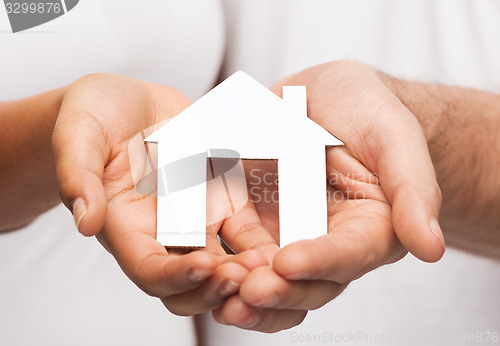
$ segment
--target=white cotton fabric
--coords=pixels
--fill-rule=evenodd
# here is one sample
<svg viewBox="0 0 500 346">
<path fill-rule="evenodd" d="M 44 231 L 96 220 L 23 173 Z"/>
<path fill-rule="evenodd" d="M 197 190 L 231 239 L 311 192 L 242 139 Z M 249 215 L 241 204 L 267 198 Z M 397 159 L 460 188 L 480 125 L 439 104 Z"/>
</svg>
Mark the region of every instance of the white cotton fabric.
<svg viewBox="0 0 500 346">
<path fill-rule="evenodd" d="M 86 74 L 98 72 L 118 73 L 148 81 L 172 85 L 195 100 L 213 86 L 224 51 L 224 19 L 221 4 L 216 0 L 175 0 L 161 1 L 151 0 L 131 1 L 107 0 L 103 1 L 81 0 L 75 8 L 61 17 L 35 28 L 15 34 L 11 33 L 6 12 L 0 6 L 0 101 L 27 96 L 65 85 Z"/>
<path fill-rule="evenodd" d="M 241 69 L 268 86 L 284 76 L 309 66 L 336 59 L 358 60 L 402 78 L 459 85 L 500 92 L 500 46 L 497 38 L 500 31 L 500 6 L 496 0 L 225 0 L 223 9 L 216 0 L 181 0 L 157 1 L 83 0 L 66 15 L 37 28 L 13 35 L 9 31 L 7 17 L 0 4 L 0 101 L 20 98 L 70 83 L 80 76 L 94 72 L 114 72 L 177 87 L 195 100 L 209 89 L 216 80 L 225 49 L 224 76 Z M 192 319 L 170 315 L 159 301 L 144 294 L 128 280 L 111 257 L 95 240 L 81 237 L 74 227 L 70 213 L 61 205 L 44 215 L 25 229 L 0 236 L 0 345 L 193 345 L 195 341 Z M 323 308 L 310 313 L 303 325 L 272 335 L 245 331 L 215 324 L 208 315 L 205 321 L 205 345 L 262 345 L 343 344 L 443 345 L 453 343 L 457 333 L 499 332 L 500 320 L 500 266 L 497 262 L 449 249 L 438 264 L 424 264 L 409 256 L 398 263 L 378 269 L 350 285 L 341 296 Z M 490 343 L 476 341 L 468 344 L 494 344 Z"/>
<path fill-rule="evenodd" d="M 500 29 L 500 5 L 497 1 L 445 0 L 275 0 L 225 0 L 229 28 L 225 67 L 226 75 L 238 70 L 244 70 L 258 80 L 270 86 L 285 75 L 296 72 L 309 66 L 337 59 L 357 60 L 393 75 L 412 80 L 443 83 L 500 92 L 500 47 L 498 40 Z M 491 333 L 500 333 L 500 262 L 477 257 L 449 248 L 441 261 L 436 264 L 425 264 L 409 256 L 395 264 L 380 268 L 351 284 L 340 297 L 317 311 L 310 312 L 304 323 L 292 329 L 271 335 L 245 331 L 217 325 L 207 318 L 206 337 L 208 346 L 220 345 L 223 340 L 235 340 L 234 345 L 307 345 L 318 344 L 366 345 L 377 344 L 400 345 L 443 345 L 460 343 L 464 334 L 469 345 L 486 344 L 496 345 Z"/>
<path fill-rule="evenodd" d="M 98 72 L 113 72 L 176 87 L 195 99 L 202 95 L 215 83 L 224 50 L 224 22 L 222 8 L 218 2 L 204 0 L 186 1 L 180 0 L 158 1 L 82 0 L 74 9 L 56 20 L 26 31 L 12 34 L 4 7 L 0 3 L 0 100 L 4 101 L 28 96 L 65 85 L 86 74 Z M 58 206 L 24 229 L 6 234 L 0 234 L 0 345 L 13 346 L 36 345 L 44 346 L 67 345 L 131 345 L 195 345 L 193 319 L 174 316 L 167 311 L 159 300 L 148 296 L 138 289 L 122 272 L 114 260 L 94 238 L 87 239 L 78 234 L 70 213 L 62 206 Z"/>
</svg>

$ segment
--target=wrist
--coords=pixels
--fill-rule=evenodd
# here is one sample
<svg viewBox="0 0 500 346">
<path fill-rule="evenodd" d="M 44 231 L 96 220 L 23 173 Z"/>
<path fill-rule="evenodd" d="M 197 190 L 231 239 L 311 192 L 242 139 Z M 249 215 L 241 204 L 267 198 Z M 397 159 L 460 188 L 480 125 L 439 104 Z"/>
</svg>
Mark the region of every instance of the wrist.
<svg viewBox="0 0 500 346">
<path fill-rule="evenodd" d="M 446 101 L 439 97 L 438 98 L 440 85 L 430 85 L 422 83 L 407 81 L 392 77 L 381 72 L 377 72 L 380 79 L 391 92 L 397 96 L 400 101 L 415 117 L 421 126 L 430 151 L 433 142 L 434 144 L 442 128 L 440 123 L 442 119 L 439 115 L 446 111 Z"/>
</svg>

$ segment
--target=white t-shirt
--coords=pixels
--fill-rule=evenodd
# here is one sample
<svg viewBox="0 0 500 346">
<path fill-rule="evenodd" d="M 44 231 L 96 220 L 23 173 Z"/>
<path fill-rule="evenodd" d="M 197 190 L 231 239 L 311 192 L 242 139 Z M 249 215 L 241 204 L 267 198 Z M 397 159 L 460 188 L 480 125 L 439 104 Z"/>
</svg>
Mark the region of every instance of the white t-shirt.
<svg viewBox="0 0 500 346">
<path fill-rule="evenodd" d="M 81 0 L 75 8 L 61 17 L 35 28 L 14 34 L 10 33 L 10 28 L 6 12 L 0 6 L 0 100 L 8 100 L 31 95 L 68 84 L 86 74 L 97 72 L 118 73 L 150 81 L 174 86 L 195 100 L 212 87 L 217 76 L 224 52 L 224 25 L 223 8 L 218 0 L 178 0 L 158 1 L 152 0 L 130 1 L 108 0 L 103 1 Z"/>
<path fill-rule="evenodd" d="M 266 85 L 270 85 L 285 75 L 315 64 L 340 58 L 359 60 L 398 76 L 427 81 L 437 81 L 498 91 L 500 48 L 496 41 L 500 26 L 500 9 L 496 1 L 423 0 L 349 1 L 327 0 L 227 0 L 225 4 L 228 30 L 224 74 L 242 69 Z M 77 234 L 69 213 L 61 206 L 44 215 L 26 229 L 0 236 L 0 344 L 11 345 L 113 345 L 194 344 L 194 335 L 190 319 L 171 316 L 158 301 L 143 294 L 123 275 L 114 261 L 94 239 L 85 239 Z M 135 3 L 115 0 L 85 0 L 66 15 L 29 32 L 46 32 L 7 34 L 7 18 L 0 9 L 0 100 L 22 97 L 67 84 L 82 75 L 93 72 L 116 72 L 177 87 L 195 99 L 208 89 L 216 78 L 224 46 L 222 8 L 214 1 L 143 1 Z M 500 332 L 499 263 L 449 250 L 441 262 L 432 265 L 419 262 L 409 256 L 396 264 L 378 269 L 350 285 L 340 297 L 320 310 L 311 313 L 300 327 L 272 335 L 248 332 L 215 324 L 207 318 L 206 345 L 233 344 L 237 345 L 338 344 L 366 345 L 391 340 L 393 345 L 440 345 L 454 342 L 461 332 L 481 332 L 484 341 L 488 332 Z"/>
<path fill-rule="evenodd" d="M 224 73 L 227 75 L 237 70 L 244 70 L 258 80 L 270 86 L 284 76 L 310 66 L 337 59 L 349 59 L 361 61 L 391 74 L 412 80 L 445 83 L 500 92 L 500 5 L 499 1 L 437 0 L 306 0 L 225 0 L 229 28 Z M 500 262 L 477 257 L 449 248 L 441 261 L 435 264 L 424 264 L 410 255 L 398 263 L 380 268 L 351 284 L 342 295 L 321 309 L 309 313 L 305 321 L 298 327 L 272 335 L 246 331 L 218 325 L 206 318 L 206 337 L 208 346 L 218 346 L 225 340 L 233 340 L 236 345 L 301 345 L 324 344 L 369 345 L 374 344 L 407 345 L 488 344 L 500 345 L 493 333 L 500 337 Z"/>
<path fill-rule="evenodd" d="M 28 31 L 12 34 L 4 7 L 0 4 L 0 101 L 28 96 L 65 85 L 86 74 L 97 72 L 114 72 L 176 87 L 195 100 L 214 85 L 224 53 L 224 20 L 221 4 L 216 0 L 123 1 L 117 0 L 82 0 L 75 8 L 60 18 Z M 36 345 L 131 345 L 195 345 L 193 319 L 177 317 L 169 313 L 158 300 L 143 293 L 124 275 L 112 257 L 93 239 L 87 239 L 78 234 L 70 213 L 61 205 L 42 216 L 27 228 L 6 234 L 0 234 L 0 345 L 13 346 Z"/>
</svg>

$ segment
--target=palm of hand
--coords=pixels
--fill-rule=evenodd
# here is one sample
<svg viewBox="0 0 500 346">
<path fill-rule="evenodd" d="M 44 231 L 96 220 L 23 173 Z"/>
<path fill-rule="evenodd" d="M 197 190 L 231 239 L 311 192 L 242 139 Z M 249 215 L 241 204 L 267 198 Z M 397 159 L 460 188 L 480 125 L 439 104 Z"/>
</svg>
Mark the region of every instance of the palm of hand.
<svg viewBox="0 0 500 346">
<path fill-rule="evenodd" d="M 325 198 L 328 206 L 328 228 L 327 232 L 328 245 L 345 254 L 344 244 L 349 249 L 353 249 L 353 244 L 357 244 L 356 248 L 360 252 L 350 254 L 350 258 L 345 258 L 345 264 L 353 268 L 359 268 L 359 273 L 337 281 L 346 282 L 358 277 L 375 267 L 362 265 L 363 261 L 380 265 L 381 258 L 371 258 L 378 255 L 372 252 L 373 243 L 383 244 L 390 256 L 384 260 L 389 263 L 402 257 L 406 252 L 398 240 L 393 230 L 391 208 L 389 203 L 379 183 L 378 178 L 351 155 L 345 147 L 327 148 L 327 194 Z M 279 238 L 279 222 L 278 199 L 276 194 L 278 190 L 277 181 L 278 175 L 276 163 L 265 161 L 249 161 L 244 163 L 246 173 L 250 199 L 254 205 L 262 224 L 272 235 L 277 242 Z M 289 264 L 290 271 L 298 271 L 303 265 L 299 259 Z M 304 230 L 304 238 L 307 238 L 307 230 Z"/>
<path fill-rule="evenodd" d="M 225 297 L 236 292 L 243 281 L 239 296 L 233 296 L 214 314 L 221 322 L 244 326 L 233 317 L 246 315 L 243 310 L 252 310 L 252 305 L 267 309 L 265 315 L 252 329 L 277 330 L 299 323 L 305 315 L 305 310 L 321 306 L 341 292 L 348 282 L 377 267 L 401 258 L 406 253 L 393 230 L 393 225 L 408 249 L 421 256 L 431 258 L 442 251 L 442 243 L 426 234 L 415 237 L 413 230 L 421 230 L 428 217 L 422 206 L 431 207 L 434 216 L 439 208 L 439 192 L 422 135 L 419 126 L 373 74 L 362 68 L 319 66 L 295 75 L 284 81 L 284 85 L 307 85 L 310 118 L 341 137 L 347 148 L 328 149 L 327 156 L 329 185 L 328 214 L 328 234 L 315 240 L 297 242 L 277 252 L 276 239 L 279 231 L 277 205 L 268 200 L 252 200 L 234 215 L 208 228 L 207 251 L 195 251 L 183 256 L 177 256 L 154 240 L 156 205 L 154 198 L 141 195 L 135 191 L 128 156 L 127 141 L 140 130 L 178 113 L 191 103 L 173 89 L 116 76 L 83 80 L 72 87 L 65 98 L 54 136 L 55 158 L 67 158 L 58 160 L 58 171 L 62 197 L 70 208 L 77 197 L 84 197 L 87 204 L 86 216 L 80 218 L 80 231 L 90 236 L 102 229 L 98 237 L 133 281 L 148 293 L 161 297 L 167 307 L 180 314 L 188 314 L 211 310 L 223 303 Z M 237 255 L 235 263 L 224 263 L 228 258 L 216 240 L 217 233 Z M 255 255 L 246 256 L 244 249 L 259 249 L 274 266 L 253 269 L 267 262 Z M 401 207 L 403 196 L 421 201 L 411 213 Z M 403 156 L 390 150 L 389 143 L 414 156 Z M 426 190 L 419 194 L 407 181 L 420 183 Z M 81 138 L 68 138 L 75 133 L 79 133 L 82 125 Z M 380 173 L 380 183 L 371 172 Z M 383 138 L 386 133 L 391 137 L 391 142 Z M 67 159 L 78 152 L 80 157 Z M 224 286 L 224 295 L 218 294 Z M 401 117 L 398 121 L 391 113 Z M 222 285 L 231 281 L 234 285 Z"/>
<path fill-rule="evenodd" d="M 131 166 L 130 155 L 139 148 L 144 148 L 141 137 L 134 143 L 130 142 L 138 132 L 176 115 L 192 103 L 182 94 L 172 88 L 148 83 L 117 75 L 92 75 L 80 79 L 71 86 L 65 96 L 53 137 L 53 143 L 62 198 L 70 209 L 77 198 L 84 199 L 85 211 L 79 215 L 79 230 L 86 235 L 96 235 L 105 248 L 114 256 L 125 273 L 146 293 L 160 297 L 167 307 L 178 314 L 192 314 L 209 310 L 221 304 L 226 296 L 235 292 L 249 269 L 267 262 L 253 251 L 229 258 L 216 239 L 218 228 L 223 227 L 222 222 L 209 228 L 206 249 L 181 256 L 184 251 L 172 249 L 168 250 L 155 240 L 156 228 L 156 197 L 141 194 L 136 191 L 132 173 L 143 168 Z M 236 219 L 223 224 L 228 236 L 246 222 L 245 214 Z"/>
<path fill-rule="evenodd" d="M 224 306 L 214 312 L 214 317 L 221 323 L 235 325 L 243 328 L 271 332 L 291 327 L 301 322 L 308 310 L 320 307 L 341 293 L 348 283 L 381 265 L 398 260 L 406 254 L 392 228 L 391 209 L 376 177 L 362 165 L 343 147 L 327 148 L 327 194 L 324 201 L 328 203 L 328 229 L 322 237 L 312 240 L 303 240 L 289 245 L 276 253 L 273 262 L 273 267 L 260 267 L 253 270 L 244 281 L 238 296 L 231 297 Z M 248 161 L 244 164 L 248 181 L 249 195 L 261 222 L 277 241 L 279 237 L 278 205 L 275 193 L 278 189 L 277 184 L 277 163 L 268 161 Z M 303 230 L 306 238 L 307 230 Z"/>
<path fill-rule="evenodd" d="M 332 62 L 307 69 L 284 79 L 273 88 L 280 95 L 282 85 L 306 85 L 308 92 L 308 113 L 310 118 L 336 135 L 345 143 L 345 147 L 327 150 L 327 171 L 329 180 L 328 221 L 328 234 L 314 240 L 300 241 L 283 248 L 274 256 L 272 268 L 258 268 L 252 271 L 243 283 L 238 297 L 231 297 L 224 307 L 215 311 L 214 316 L 219 322 L 267 332 L 288 328 L 301 322 L 308 310 L 321 306 L 338 295 L 348 283 L 375 268 L 402 258 L 407 253 L 400 241 L 417 257 L 428 260 L 437 260 L 443 254 L 443 240 L 439 230 L 429 230 L 439 211 L 440 195 L 432 165 L 421 128 L 415 118 L 388 89 L 374 71 L 362 65 L 348 62 Z M 262 223 L 275 234 L 277 230 L 277 207 L 256 203 L 256 208 L 262 215 Z M 414 203 L 409 207 L 408 200 Z"/>
</svg>

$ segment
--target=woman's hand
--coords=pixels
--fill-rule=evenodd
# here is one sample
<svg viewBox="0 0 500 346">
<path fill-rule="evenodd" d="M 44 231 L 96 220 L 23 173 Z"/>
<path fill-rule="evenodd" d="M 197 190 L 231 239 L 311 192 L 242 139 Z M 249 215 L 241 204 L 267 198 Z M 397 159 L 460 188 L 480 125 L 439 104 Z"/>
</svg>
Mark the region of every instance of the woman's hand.
<svg viewBox="0 0 500 346">
<path fill-rule="evenodd" d="M 194 251 L 167 249 L 155 240 L 156 230 L 156 197 L 137 193 L 131 171 L 136 163 L 129 160 L 129 151 L 134 149 L 129 142 L 138 133 L 173 117 L 190 105 L 191 101 L 180 92 L 172 88 L 113 74 L 97 74 L 84 77 L 71 84 L 65 94 L 55 128 L 52 141 L 61 196 L 64 203 L 72 211 L 79 230 L 85 236 L 96 235 L 100 242 L 115 258 L 128 277 L 147 293 L 161 298 L 166 307 L 176 314 L 189 315 L 208 311 L 222 304 L 227 297 L 237 292 L 242 281 L 251 269 L 269 262 L 256 250 L 243 252 L 244 249 L 259 248 L 257 243 L 262 237 L 272 239 L 262 227 L 254 227 L 249 238 L 232 241 L 231 235 L 237 232 L 247 224 L 257 224 L 250 204 L 231 217 L 207 228 L 207 248 Z M 242 250 L 239 255 L 227 255 L 217 240 L 219 229 L 223 229 L 228 238 L 227 243 Z M 144 145 L 141 140 L 137 145 Z"/>
</svg>

